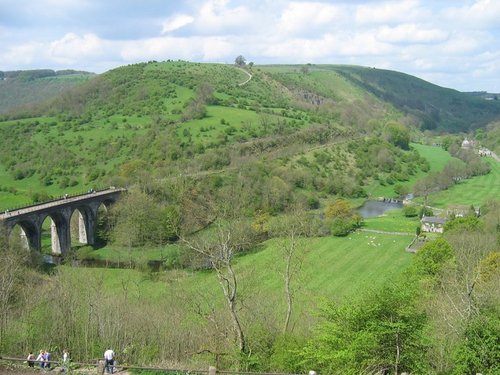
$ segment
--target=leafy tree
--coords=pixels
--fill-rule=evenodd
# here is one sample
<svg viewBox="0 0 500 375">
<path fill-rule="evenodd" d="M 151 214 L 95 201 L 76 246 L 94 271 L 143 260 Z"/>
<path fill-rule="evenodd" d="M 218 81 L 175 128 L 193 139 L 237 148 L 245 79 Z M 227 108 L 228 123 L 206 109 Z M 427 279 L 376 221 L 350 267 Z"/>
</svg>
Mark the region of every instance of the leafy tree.
<svg viewBox="0 0 500 375">
<path fill-rule="evenodd" d="M 392 122 L 387 124 L 385 130 L 385 136 L 387 141 L 398 147 L 405 150 L 409 149 L 410 136 L 410 132 L 404 125 L 397 123 Z"/>
<path fill-rule="evenodd" d="M 452 373 L 457 375 L 462 374 L 495 374 L 500 373 L 500 311 L 493 308 L 473 319 L 467 326 L 462 339 L 453 354 L 455 364 Z"/>
<path fill-rule="evenodd" d="M 9 241 L 4 226 L 0 222 L 0 252 L 2 255 L 2 260 L 0 263 L 0 350 L 5 349 L 3 346 L 6 342 L 6 334 L 9 324 L 19 300 L 17 296 L 21 293 L 23 286 L 23 280 L 26 270 L 26 263 L 28 260 L 28 254 L 26 250 L 22 248 L 20 241 L 12 239 Z"/>
<path fill-rule="evenodd" d="M 360 226 L 362 222 L 362 217 L 353 210 L 350 205 L 349 201 L 342 199 L 337 199 L 326 207 L 325 212 L 325 217 L 329 220 L 329 224 L 332 235 L 337 236 L 345 236 L 354 229 Z"/>
<path fill-rule="evenodd" d="M 418 216 L 419 212 L 419 211 L 418 207 L 412 204 L 407 204 L 409 205 L 405 205 L 402 210 L 405 217 L 414 217 Z"/>
<path fill-rule="evenodd" d="M 206 105 L 212 103 L 214 99 L 213 94 L 213 87 L 209 84 L 203 81 L 198 87 L 196 91 L 196 97 L 190 100 L 184 112 L 182 117 L 183 121 L 186 121 L 194 119 L 201 119 L 207 116 L 207 112 Z"/>
<path fill-rule="evenodd" d="M 443 238 L 439 238 L 426 244 L 420 248 L 416 255 L 412 266 L 416 270 L 418 274 L 433 276 L 438 276 L 445 266 L 453 257 L 453 250 L 450 244 Z"/>
<path fill-rule="evenodd" d="M 178 211 L 172 207 L 159 204 L 151 197 L 142 192 L 130 191 L 110 210 L 111 233 L 111 237 L 114 243 L 131 248 L 143 246 L 147 244 L 156 244 L 160 245 L 168 241 L 176 239 L 180 224 L 180 219 Z"/>
<path fill-rule="evenodd" d="M 405 185 L 398 184 L 394 186 L 394 190 L 398 197 L 403 198 L 407 196 L 409 192 L 409 188 Z"/>
<path fill-rule="evenodd" d="M 345 199 L 337 199 L 328 205 L 325 210 L 325 218 L 348 218 L 352 216 L 352 210 L 351 205 L 349 201 Z"/>
<path fill-rule="evenodd" d="M 489 254 L 481 261 L 480 266 L 480 274 L 481 280 L 487 282 L 495 279 L 496 278 L 500 278 L 500 251 L 494 251 Z"/>
<path fill-rule="evenodd" d="M 419 215 L 417 215 L 421 218 L 425 216 L 433 216 L 434 213 L 433 212 L 431 208 L 424 206 L 422 207 L 421 207 L 419 211 Z"/>
<path fill-rule="evenodd" d="M 314 368 L 323 373 L 341 373 L 350 374 L 390 372 L 398 374 L 402 372 L 421 373 L 425 368 L 425 355 L 427 348 L 424 332 L 426 321 L 425 314 L 417 310 L 418 292 L 415 286 L 407 283 L 396 285 L 388 285 L 354 303 L 350 302 L 340 305 L 330 302 L 320 311 L 324 321 L 320 323 L 313 338 L 301 352 L 303 369 Z"/>
<path fill-rule="evenodd" d="M 449 231 L 476 230 L 482 229 L 483 225 L 476 216 L 472 215 L 468 215 L 463 217 L 457 217 L 445 223 L 444 228 L 445 231 Z"/>
<path fill-rule="evenodd" d="M 352 222 L 349 218 L 343 218 L 337 217 L 339 218 L 335 218 L 331 221 L 330 228 L 331 234 L 334 236 L 345 236 L 351 232 L 355 227 Z"/>
<path fill-rule="evenodd" d="M 242 66 L 244 66 L 246 62 L 246 60 L 242 55 L 238 55 L 235 59 L 235 64 L 241 67 Z"/>
</svg>

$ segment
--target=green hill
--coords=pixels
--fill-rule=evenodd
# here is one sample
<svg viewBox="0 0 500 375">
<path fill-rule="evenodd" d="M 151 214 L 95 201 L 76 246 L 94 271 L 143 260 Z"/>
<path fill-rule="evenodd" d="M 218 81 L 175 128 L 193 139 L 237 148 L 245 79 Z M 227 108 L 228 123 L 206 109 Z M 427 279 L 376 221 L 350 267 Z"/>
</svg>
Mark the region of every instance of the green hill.
<svg viewBox="0 0 500 375">
<path fill-rule="evenodd" d="M 0 72 L 0 114 L 3 114 L 21 106 L 34 104 L 57 96 L 66 90 L 81 84 L 87 81 L 95 75 L 93 73 L 69 70 L 54 71 L 49 69 L 39 70 L 11 71 Z"/>
<path fill-rule="evenodd" d="M 409 180 L 423 168 L 428 168 L 418 154 L 406 150 L 410 136 L 419 132 L 416 118 L 425 112 L 400 111 L 390 98 L 419 98 L 440 107 L 439 128 L 448 128 L 452 122 L 455 130 L 462 129 L 465 123 L 453 122 L 478 103 L 489 106 L 482 116 L 476 116 L 477 121 L 484 121 L 496 113 L 497 104 L 436 86 L 401 73 L 359 67 L 326 65 L 294 65 L 254 66 L 246 71 L 231 65 L 190 63 L 181 61 L 143 63 L 121 67 L 96 76 L 75 72 L 36 71 L 11 73 L 2 84 L 46 85 L 67 82 L 75 87 L 52 99 L 8 113 L 0 124 L 0 136 L 5 141 L 0 144 L 0 207 L 30 203 L 36 195 L 48 196 L 83 191 L 92 186 L 131 184 L 146 173 L 153 179 L 182 174 L 213 180 L 213 173 L 218 173 L 219 184 L 231 184 L 232 175 L 239 170 L 252 171 L 256 164 L 264 162 L 259 173 L 262 188 L 276 189 L 278 183 L 289 187 L 279 190 L 287 193 L 279 199 L 289 202 L 299 195 L 313 205 L 337 193 L 357 198 L 378 191 L 395 196 L 394 186 Z M 464 105 L 447 108 L 455 99 Z M 279 176 L 270 183 L 268 176 Z M 285 209 L 280 202 L 276 209 Z"/>
<path fill-rule="evenodd" d="M 420 120 L 422 129 L 436 130 L 450 132 L 467 131 L 482 127 L 500 117 L 500 102 L 496 100 L 486 100 L 479 96 L 474 96 L 438 86 L 412 76 L 403 73 L 380 69 L 351 66 L 332 66 L 331 68 L 358 86 L 372 93 L 379 98 L 392 104 L 403 112 L 416 117 Z"/>
</svg>

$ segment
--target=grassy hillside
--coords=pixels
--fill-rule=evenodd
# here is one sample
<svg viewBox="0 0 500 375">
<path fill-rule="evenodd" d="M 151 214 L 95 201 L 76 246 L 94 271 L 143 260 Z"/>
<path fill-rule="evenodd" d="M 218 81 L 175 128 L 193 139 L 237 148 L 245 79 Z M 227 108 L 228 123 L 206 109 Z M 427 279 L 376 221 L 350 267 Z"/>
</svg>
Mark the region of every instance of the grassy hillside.
<svg viewBox="0 0 500 375">
<path fill-rule="evenodd" d="M 65 71 L 41 70 L 35 70 L 31 71 L 14 71 L 0 72 L 0 115 L 8 112 L 18 107 L 37 103 L 58 96 L 65 91 L 71 88 L 82 84 L 95 76 L 92 73 L 67 70 Z"/>
<path fill-rule="evenodd" d="M 487 202 L 493 200 L 498 200 L 500 196 L 500 163 L 491 158 L 485 158 L 491 167 L 490 173 L 484 176 L 478 176 L 468 180 L 463 181 L 455 185 L 446 191 L 436 193 L 429 195 L 429 204 L 435 207 L 441 208 L 445 208 L 450 205 L 467 205 L 482 206 Z"/>
<path fill-rule="evenodd" d="M 388 129 L 400 123 L 411 123 L 411 119 L 407 118 L 373 88 L 395 93 L 400 98 L 421 96 L 430 100 L 439 95 L 435 105 L 444 105 L 442 111 L 458 118 L 467 106 L 479 103 L 495 107 L 496 103 L 469 96 L 463 97 L 473 101 L 451 108 L 443 104 L 462 97 L 460 93 L 443 89 L 400 73 L 348 66 L 285 65 L 256 66 L 248 70 L 253 78 L 245 84 L 249 74 L 231 65 L 190 63 L 181 61 L 143 63 L 118 68 L 97 76 L 36 109 L 33 118 L 25 112 L 10 115 L 9 119 L 0 123 L 0 136 L 4 140 L 0 145 L 0 209 L 30 203 L 35 192 L 47 197 L 84 191 L 91 187 L 132 184 L 146 172 L 152 179 L 182 175 L 205 177 L 217 172 L 224 184 L 231 184 L 232 176 L 243 167 L 263 162 L 262 178 L 278 175 L 280 181 L 274 179 L 271 185 L 286 183 L 289 187 L 279 190 L 299 193 L 309 202 L 325 200 L 336 193 L 350 197 L 377 196 L 396 196 L 395 187 L 402 185 L 410 187 L 429 170 L 422 158 L 414 153 L 390 146 Z M 15 80 L 30 82 L 73 80 L 78 74 L 66 75 L 60 74 L 29 79 L 21 75 L 1 82 L 5 84 Z M 423 146 L 414 146 L 438 171 L 448 154 L 441 150 L 442 161 L 432 159 L 434 154 Z M 269 183 L 262 180 L 259 187 Z"/>
<path fill-rule="evenodd" d="M 376 133 L 381 134 L 387 122 L 397 121 L 400 116 L 393 108 L 351 84 L 334 72 L 316 72 L 304 75 L 292 67 L 264 67 L 251 69 L 252 79 L 242 87 L 249 75 L 233 66 L 217 64 L 199 64 L 169 61 L 138 64 L 115 69 L 99 76 L 59 97 L 46 106 L 39 106 L 37 111 L 46 115 L 35 117 L 20 116 L 0 123 L 0 136 L 5 140 L 0 146 L 0 173 L 3 177 L 0 188 L 0 205 L 30 203 L 33 192 L 42 191 L 46 196 L 87 190 L 91 186 L 131 183 L 141 172 L 148 172 L 152 178 L 161 178 L 179 174 L 200 175 L 214 170 L 232 174 L 248 162 L 267 159 L 267 173 L 281 166 L 298 168 L 310 175 L 309 165 L 299 165 L 303 160 L 300 155 L 316 147 Z M 319 178 L 326 181 L 315 183 L 315 191 L 324 190 L 330 173 L 341 168 L 329 162 L 320 169 Z M 363 179 L 366 184 L 374 176 L 364 176 L 360 171 L 354 175 L 346 174 L 351 187 Z M 403 154 L 393 148 L 395 160 L 402 160 Z M 309 176 L 306 190 L 312 189 L 313 176 Z M 281 175 L 284 180 L 292 179 Z"/>
<path fill-rule="evenodd" d="M 412 254 L 405 252 L 404 248 L 411 242 L 412 236 L 396 236 L 387 234 L 355 233 L 347 237 L 334 237 L 307 239 L 301 247 L 305 254 L 303 271 L 300 277 L 301 283 L 301 299 L 297 302 L 301 312 L 312 307 L 304 304 L 305 300 L 314 300 L 318 301 L 322 298 L 336 298 L 353 297 L 363 289 L 375 287 L 401 272 L 411 262 Z M 251 294 L 258 295 L 250 292 L 257 285 L 259 293 L 276 302 L 281 310 L 285 302 L 282 298 L 283 281 L 279 273 L 284 264 L 277 246 L 277 240 L 272 240 L 263 244 L 259 250 L 239 256 L 235 263 L 235 271 L 239 277 L 242 290 L 246 290 Z M 211 293 L 218 289 L 216 277 L 212 272 L 193 272 L 173 270 L 165 272 L 164 279 L 175 277 L 177 281 L 175 286 L 187 294 L 196 294 Z M 88 269 L 81 272 L 92 274 L 106 272 L 105 282 L 110 292 L 121 287 L 120 279 L 135 279 L 139 283 L 143 275 L 134 270 L 120 270 Z M 166 280 L 161 280 L 157 283 L 141 282 L 141 296 L 156 299 Z"/>
<path fill-rule="evenodd" d="M 373 94 L 379 98 L 392 104 L 397 108 L 420 119 L 422 129 L 437 130 L 451 132 L 467 131 L 484 126 L 498 118 L 500 114 L 500 102 L 496 100 L 489 100 L 441 87 L 403 73 L 379 69 L 350 66 L 332 66 L 331 69 L 337 72 L 353 83 Z"/>
</svg>

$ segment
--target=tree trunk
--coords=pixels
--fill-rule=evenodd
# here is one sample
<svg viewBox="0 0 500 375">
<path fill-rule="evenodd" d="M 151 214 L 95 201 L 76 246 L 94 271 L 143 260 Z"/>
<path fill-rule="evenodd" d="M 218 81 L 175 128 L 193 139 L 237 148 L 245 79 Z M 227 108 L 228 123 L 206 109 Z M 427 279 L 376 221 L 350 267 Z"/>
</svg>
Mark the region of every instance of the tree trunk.
<svg viewBox="0 0 500 375">
<path fill-rule="evenodd" d="M 246 339 L 236 310 L 237 304 L 236 295 L 237 297 L 237 281 L 236 276 L 230 262 L 225 262 L 225 269 L 227 276 L 222 268 L 216 267 L 217 276 L 228 305 L 231 318 L 236 339 L 238 344 L 238 348 L 241 354 L 246 354 Z"/>
</svg>

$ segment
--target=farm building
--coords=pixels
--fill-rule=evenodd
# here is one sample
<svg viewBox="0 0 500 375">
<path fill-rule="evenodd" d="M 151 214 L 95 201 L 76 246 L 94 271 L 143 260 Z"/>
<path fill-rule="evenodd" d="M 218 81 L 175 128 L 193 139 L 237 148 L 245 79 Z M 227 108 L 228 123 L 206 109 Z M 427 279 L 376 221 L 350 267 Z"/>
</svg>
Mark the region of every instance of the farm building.
<svg viewBox="0 0 500 375">
<path fill-rule="evenodd" d="M 446 223 L 446 219 L 440 217 L 432 216 L 424 216 L 421 220 L 421 231 L 423 232 L 434 233 L 443 233 L 444 229 L 444 224 Z"/>
</svg>

